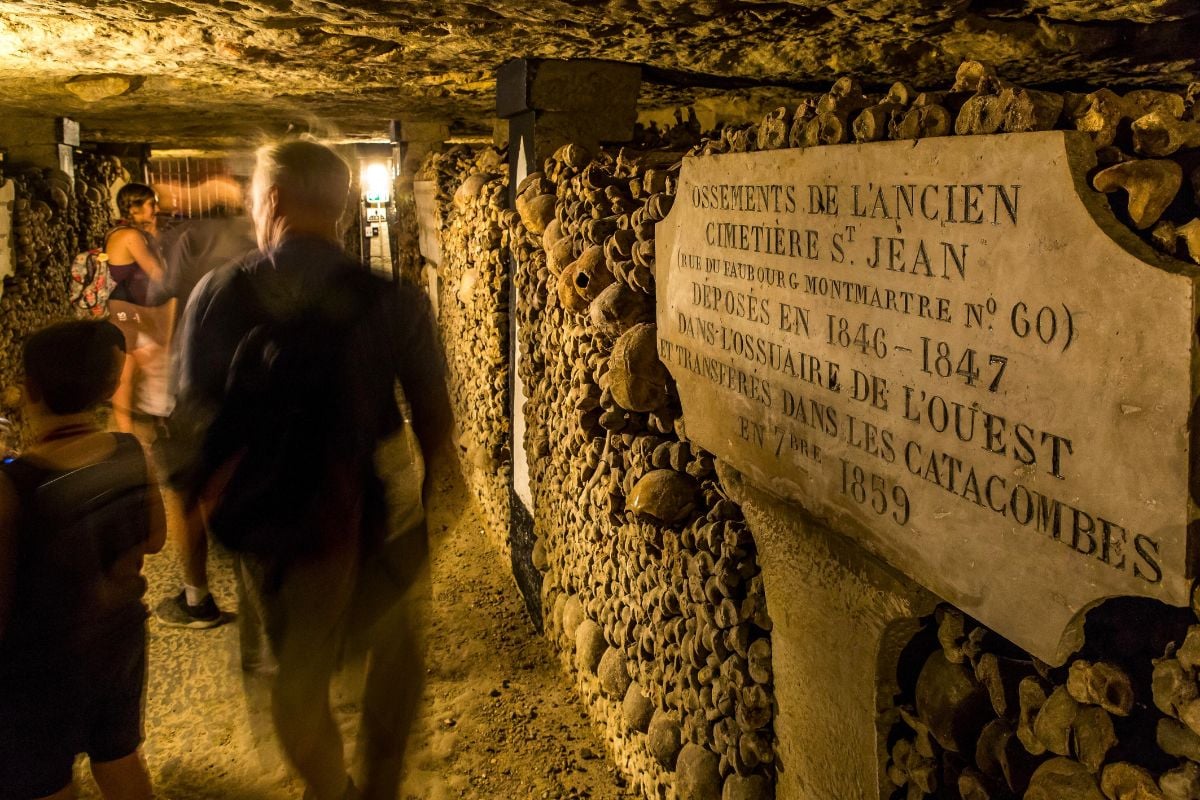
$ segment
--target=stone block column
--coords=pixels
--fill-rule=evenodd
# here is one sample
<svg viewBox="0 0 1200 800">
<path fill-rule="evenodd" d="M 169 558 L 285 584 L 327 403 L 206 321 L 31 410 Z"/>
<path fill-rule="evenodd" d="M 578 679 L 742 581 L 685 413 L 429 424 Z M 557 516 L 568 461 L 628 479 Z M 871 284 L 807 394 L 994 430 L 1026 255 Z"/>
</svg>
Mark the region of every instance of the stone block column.
<svg viewBox="0 0 1200 800">
<path fill-rule="evenodd" d="M 15 199 L 15 185 L 12 181 L 6 180 L 0 186 L 0 298 L 3 294 L 3 283 L 2 279 L 15 273 L 16 250 L 13 238 L 14 205 Z"/>
<path fill-rule="evenodd" d="M 575 143 L 594 151 L 600 144 L 627 142 L 632 138 L 642 69 L 637 65 L 597 60 L 549 60 L 517 59 L 505 63 L 497 70 L 497 116 L 508 122 L 509 202 L 512 207 L 518 186 L 527 175 L 541 170 L 544 161 L 562 144 Z M 514 573 L 536 627 L 541 627 L 540 574 L 530 561 L 535 538 L 533 527 L 533 500 L 529 482 L 528 462 L 524 447 L 525 425 L 523 413 L 525 398 L 517 370 L 519 305 L 522 301 L 510 280 L 510 357 L 513 475 L 512 518 L 510 522 L 510 538 Z"/>
<path fill-rule="evenodd" d="M 631 140 L 637 115 L 636 101 L 640 87 L 641 69 L 636 65 L 596 60 L 547 60 L 517 59 L 504 63 L 497 72 L 497 115 L 509 122 L 510 196 L 515 197 L 516 186 L 528 173 L 539 171 L 544 161 L 562 144 L 575 143 L 592 150 L 602 143 L 619 143 Z"/>
<path fill-rule="evenodd" d="M 776 798 L 837 798 L 841 800 L 870 800 L 885 796 L 891 785 L 885 775 L 887 738 L 896 713 L 888 711 L 900 689 L 896 677 L 901 652 L 920 628 L 920 619 L 932 613 L 939 599 L 848 539 L 819 523 L 802 509 L 761 490 L 723 462 L 718 462 L 718 473 L 731 498 L 739 504 L 756 542 L 772 623 L 771 642 L 777 712 L 775 720 L 776 752 L 779 762 Z"/>
<path fill-rule="evenodd" d="M 394 235 L 398 262 L 397 274 L 401 278 L 425 285 L 436 312 L 438 302 L 436 266 L 440 263 L 440 249 L 436 242 L 436 229 L 433 223 L 433 192 L 425 191 L 419 199 L 414 182 L 416 173 L 425 157 L 430 153 L 440 150 L 450 135 L 449 122 L 444 120 L 428 121 L 393 120 L 392 133 L 397 170 L 394 193 L 397 223 Z M 418 254 L 425 257 L 430 263 L 423 267 Z"/>
<path fill-rule="evenodd" d="M 8 161 L 61 170 L 68 175 L 73 185 L 74 175 L 74 149 L 80 145 L 80 131 L 78 123 L 66 117 L 25 118 L 21 117 L 0 118 L 0 146 L 6 150 Z"/>
<path fill-rule="evenodd" d="M 398 181 L 402 183 L 406 182 L 410 188 L 415 174 L 425 156 L 429 153 L 440 149 L 450 135 L 450 122 L 443 120 L 433 121 L 394 121 L 394 140 L 398 148 Z"/>
</svg>

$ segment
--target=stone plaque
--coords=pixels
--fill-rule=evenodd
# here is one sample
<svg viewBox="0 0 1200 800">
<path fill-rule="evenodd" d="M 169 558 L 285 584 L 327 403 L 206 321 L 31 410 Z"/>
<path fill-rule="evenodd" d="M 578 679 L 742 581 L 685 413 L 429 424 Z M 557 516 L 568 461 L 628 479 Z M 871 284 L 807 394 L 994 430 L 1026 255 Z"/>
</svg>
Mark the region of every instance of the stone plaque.
<svg viewBox="0 0 1200 800">
<path fill-rule="evenodd" d="M 80 138 L 80 126 L 78 122 L 68 117 L 57 117 L 56 122 L 59 143 L 75 147 L 79 147 L 81 143 Z"/>
<path fill-rule="evenodd" d="M 416 207 L 419 239 L 418 244 L 420 254 L 433 265 L 441 265 L 441 252 L 436 213 L 436 200 L 437 184 L 433 181 L 413 181 L 414 202 Z"/>
<path fill-rule="evenodd" d="M 659 354 L 677 380 L 689 437 L 777 495 L 798 501 L 814 515 L 1037 656 L 1058 664 L 1079 644 L 1081 612 L 1112 596 L 1143 596 L 1185 606 L 1194 569 L 1189 562 L 1188 527 L 1196 512 L 1189 495 L 1190 413 L 1195 397 L 1196 268 L 1157 256 L 1122 225 L 1084 178 L 1095 159 L 1083 136 L 1065 132 L 945 138 L 685 159 L 674 208 L 656 230 Z"/>
</svg>

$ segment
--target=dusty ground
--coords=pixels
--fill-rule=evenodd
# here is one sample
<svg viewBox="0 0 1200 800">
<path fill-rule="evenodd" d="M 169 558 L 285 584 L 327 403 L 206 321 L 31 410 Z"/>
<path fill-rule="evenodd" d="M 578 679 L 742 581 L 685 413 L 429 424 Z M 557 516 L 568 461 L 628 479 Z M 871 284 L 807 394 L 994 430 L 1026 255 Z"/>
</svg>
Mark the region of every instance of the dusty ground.
<svg viewBox="0 0 1200 800">
<path fill-rule="evenodd" d="M 585 798 L 604 800 L 634 796 L 606 758 L 598 732 L 585 719 L 547 643 L 531 629 L 505 563 L 488 547 L 478 516 L 458 484 L 441 475 L 435 507 L 431 511 L 433 601 L 428 630 L 427 679 L 418 727 L 411 745 L 402 800 Z M 159 796 L 168 800 L 280 800 L 301 797 L 302 787 L 288 773 L 273 742 L 269 719 L 254 699 L 263 697 L 261 684 L 240 671 L 236 624 L 206 631 L 171 630 L 151 621 L 146 753 Z M 179 572 L 171 548 L 148 562 L 151 602 L 175 590 Z M 352 679 L 345 678 L 334 689 L 338 716 L 350 747 L 358 721 Z M 226 611 L 237 613 L 229 556 L 216 554 L 212 582 L 215 594 Z M 85 776 L 82 797 L 99 796 Z"/>
</svg>

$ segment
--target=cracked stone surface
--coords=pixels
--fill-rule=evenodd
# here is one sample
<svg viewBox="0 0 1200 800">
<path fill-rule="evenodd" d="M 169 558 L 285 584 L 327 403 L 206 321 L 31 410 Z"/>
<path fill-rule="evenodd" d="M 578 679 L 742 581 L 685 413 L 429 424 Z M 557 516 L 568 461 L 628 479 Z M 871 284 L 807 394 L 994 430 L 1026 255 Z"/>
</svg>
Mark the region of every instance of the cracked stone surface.
<svg viewBox="0 0 1200 800">
<path fill-rule="evenodd" d="M 451 120 L 460 132 L 488 132 L 494 111 L 494 69 L 509 57 L 604 58 L 651 67 L 647 78 L 676 84 L 645 84 L 640 104 L 651 109 L 729 89 L 716 79 L 820 89 L 841 75 L 854 75 L 873 87 L 903 79 L 918 86 L 946 86 L 962 58 L 991 61 L 1008 80 L 1028 85 L 1078 84 L 1181 87 L 1200 75 L 1200 5 L 1192 0 L 815 0 L 732 2 L 728 0 L 609 0 L 602 2 L 495 0 L 486 3 L 419 0 L 42 0 L 38 2 L 0 1 L 0 105 L 17 112 L 75 116 L 94 138 L 180 145 L 223 144 L 292 127 L 355 137 L 383 136 L 389 119 L 437 118 Z M 680 88 L 702 75 L 708 88 Z"/>
</svg>

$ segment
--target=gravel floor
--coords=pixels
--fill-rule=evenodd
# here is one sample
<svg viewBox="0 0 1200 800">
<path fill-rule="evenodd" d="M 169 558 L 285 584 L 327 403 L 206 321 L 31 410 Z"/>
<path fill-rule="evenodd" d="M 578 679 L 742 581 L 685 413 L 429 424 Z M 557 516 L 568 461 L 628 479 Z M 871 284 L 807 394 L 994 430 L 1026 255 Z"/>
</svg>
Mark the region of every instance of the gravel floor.
<svg viewBox="0 0 1200 800">
<path fill-rule="evenodd" d="M 419 722 L 410 743 L 402 800 L 577 798 L 615 799 L 635 796 L 607 760 L 598 731 L 587 721 L 548 645 L 531 629 L 507 567 L 488 545 L 478 516 L 458 482 L 439 474 L 437 498 L 431 512 L 433 600 L 427 626 L 427 678 Z M 280 800 L 300 797 L 302 789 L 281 760 L 266 713 L 261 710 L 262 687 L 239 669 L 237 624 L 200 632 L 167 628 L 151 620 L 146 752 L 159 797 L 169 800 Z M 176 590 L 180 573 L 171 546 L 147 562 L 151 603 Z M 211 557 L 212 589 L 223 608 L 234 615 L 237 611 L 229 556 L 218 552 Z M 344 676 L 333 689 L 338 718 L 350 748 L 357 724 L 354 680 Z M 82 798 L 99 797 L 82 763 L 79 769 Z"/>
</svg>

